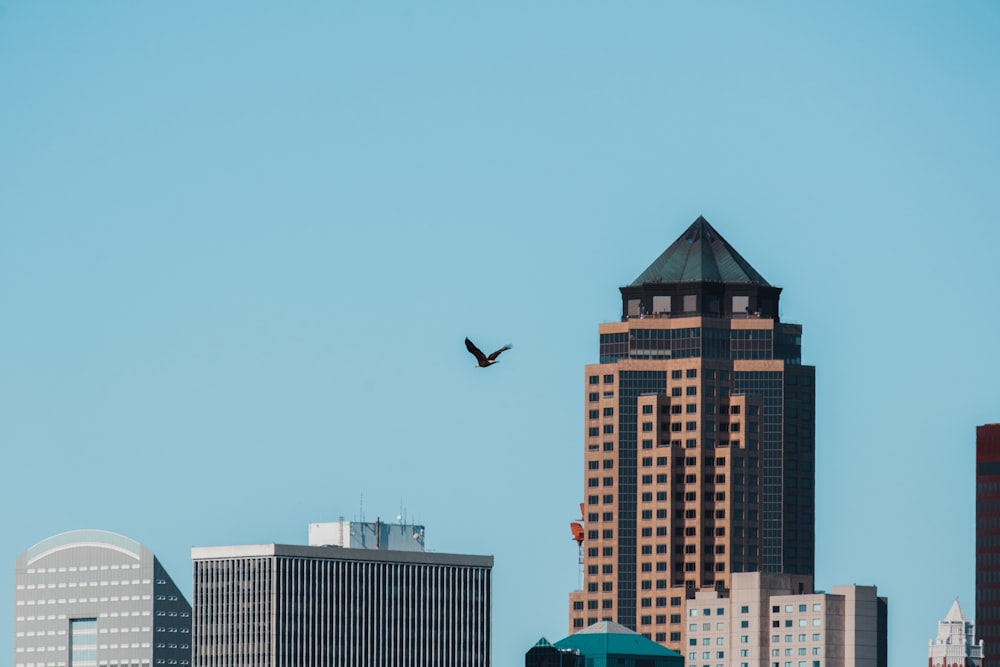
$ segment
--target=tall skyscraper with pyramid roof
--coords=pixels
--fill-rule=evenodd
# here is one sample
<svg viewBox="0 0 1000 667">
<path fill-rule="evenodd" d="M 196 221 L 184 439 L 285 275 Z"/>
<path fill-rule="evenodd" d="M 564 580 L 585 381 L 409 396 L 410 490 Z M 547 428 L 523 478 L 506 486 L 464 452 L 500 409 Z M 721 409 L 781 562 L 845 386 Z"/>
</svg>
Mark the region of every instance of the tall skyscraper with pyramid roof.
<svg viewBox="0 0 1000 667">
<path fill-rule="evenodd" d="M 812 576 L 814 568 L 814 367 L 801 364 L 801 325 L 780 321 L 780 288 L 770 284 L 701 216 L 629 285 L 622 287 L 621 321 L 599 324 L 599 361 L 585 368 L 583 588 L 570 594 L 570 632 L 575 632 L 602 620 L 614 621 L 667 646 L 683 651 L 685 606 L 699 588 L 728 588 L 733 572 L 779 572 Z"/>
</svg>

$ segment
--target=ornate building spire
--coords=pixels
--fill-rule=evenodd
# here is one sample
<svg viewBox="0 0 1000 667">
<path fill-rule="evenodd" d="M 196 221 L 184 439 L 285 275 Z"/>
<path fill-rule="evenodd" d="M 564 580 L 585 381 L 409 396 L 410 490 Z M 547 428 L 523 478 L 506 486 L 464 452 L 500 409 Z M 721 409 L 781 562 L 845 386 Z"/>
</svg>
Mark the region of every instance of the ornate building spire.
<svg viewBox="0 0 1000 667">
<path fill-rule="evenodd" d="M 945 619 L 938 622 L 938 633 L 936 639 L 929 642 L 929 652 L 928 667 L 980 667 L 983 659 L 983 640 L 975 641 L 974 625 L 965 614 L 956 598 Z"/>
</svg>

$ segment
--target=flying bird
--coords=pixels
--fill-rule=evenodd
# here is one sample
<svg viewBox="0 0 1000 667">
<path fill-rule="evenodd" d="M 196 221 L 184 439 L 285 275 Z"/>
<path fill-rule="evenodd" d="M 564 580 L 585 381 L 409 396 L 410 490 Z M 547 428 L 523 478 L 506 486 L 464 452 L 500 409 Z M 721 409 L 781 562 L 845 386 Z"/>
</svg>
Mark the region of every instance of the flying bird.
<svg viewBox="0 0 1000 667">
<path fill-rule="evenodd" d="M 477 367 L 487 367 L 497 362 L 497 357 L 506 350 L 511 349 L 512 345 L 508 344 L 497 350 L 487 356 L 466 337 L 465 341 L 466 349 L 477 358 Z"/>
</svg>

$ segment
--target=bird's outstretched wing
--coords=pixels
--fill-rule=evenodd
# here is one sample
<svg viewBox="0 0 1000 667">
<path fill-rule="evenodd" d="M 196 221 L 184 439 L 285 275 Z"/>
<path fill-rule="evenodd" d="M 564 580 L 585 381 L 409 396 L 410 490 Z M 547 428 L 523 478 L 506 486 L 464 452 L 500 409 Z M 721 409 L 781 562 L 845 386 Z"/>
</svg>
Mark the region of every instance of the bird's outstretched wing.
<svg viewBox="0 0 1000 667">
<path fill-rule="evenodd" d="M 475 356 L 480 366 L 486 362 L 486 355 L 467 338 L 466 337 L 465 342 L 467 350 Z"/>
<path fill-rule="evenodd" d="M 508 344 L 490 354 L 488 358 L 489 361 L 494 361 L 503 351 L 511 349 L 512 345 Z"/>
</svg>

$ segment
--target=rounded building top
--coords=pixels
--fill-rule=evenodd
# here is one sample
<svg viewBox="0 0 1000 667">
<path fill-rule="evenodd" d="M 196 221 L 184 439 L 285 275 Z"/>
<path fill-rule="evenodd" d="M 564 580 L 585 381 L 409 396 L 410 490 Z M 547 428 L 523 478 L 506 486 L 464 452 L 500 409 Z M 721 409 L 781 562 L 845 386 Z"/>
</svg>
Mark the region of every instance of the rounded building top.
<svg viewBox="0 0 1000 667">
<path fill-rule="evenodd" d="M 57 551 L 83 546 L 90 547 L 104 547 L 127 555 L 140 560 L 142 549 L 141 543 L 116 533 L 94 529 L 84 529 L 66 532 L 49 537 L 37 543 L 28 549 L 25 555 L 29 564 L 38 559 Z"/>
</svg>

